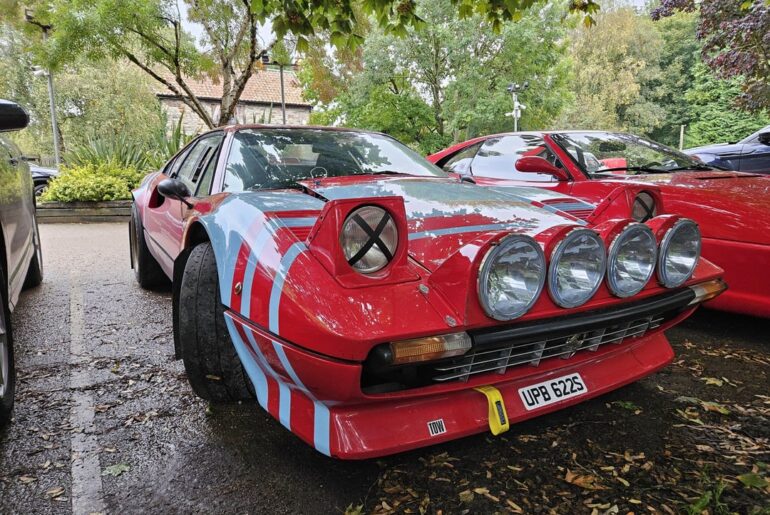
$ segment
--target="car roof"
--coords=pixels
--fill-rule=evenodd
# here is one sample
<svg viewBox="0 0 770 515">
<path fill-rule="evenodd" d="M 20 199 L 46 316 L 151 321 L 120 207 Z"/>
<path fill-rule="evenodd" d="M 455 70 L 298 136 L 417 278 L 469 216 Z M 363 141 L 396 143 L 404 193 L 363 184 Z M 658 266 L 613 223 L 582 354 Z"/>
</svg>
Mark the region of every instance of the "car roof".
<svg viewBox="0 0 770 515">
<path fill-rule="evenodd" d="M 354 128 L 330 126 L 312 125 L 293 125 L 271 124 L 232 124 L 212 129 L 203 134 L 216 131 L 234 132 L 246 129 L 261 129 L 302 130 L 318 130 L 338 132 L 352 132 L 381 135 L 391 137 L 381 132 Z"/>
</svg>

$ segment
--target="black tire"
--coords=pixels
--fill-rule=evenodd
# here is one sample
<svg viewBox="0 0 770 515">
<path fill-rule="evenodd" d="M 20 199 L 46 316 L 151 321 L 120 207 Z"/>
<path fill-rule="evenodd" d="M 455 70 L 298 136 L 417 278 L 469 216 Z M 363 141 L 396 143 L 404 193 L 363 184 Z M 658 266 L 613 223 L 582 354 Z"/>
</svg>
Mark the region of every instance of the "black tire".
<svg viewBox="0 0 770 515">
<path fill-rule="evenodd" d="M 192 251 L 186 263 L 179 288 L 177 311 L 179 319 L 178 333 L 183 361 L 188 379 L 194 391 L 199 397 L 212 402 L 228 402 L 254 399 L 254 395 L 242 365 L 232 342 L 225 323 L 224 308 L 220 300 L 217 268 L 213 249 L 209 241 L 196 246 Z"/>
<path fill-rule="evenodd" d="M 45 183 L 39 183 L 41 184 L 36 184 L 34 187 L 34 195 L 36 198 L 41 196 L 47 189 L 49 184 Z"/>
<path fill-rule="evenodd" d="M 1 300 L 0 313 L 0 347 L 0 381 L 0 429 L 8 424 L 11 419 L 14 402 L 16 375 L 14 359 L 13 338 L 10 315 L 6 292 L 0 293 Z M 5 273 L 0 266 L 0 284 L 5 284 Z"/>
<path fill-rule="evenodd" d="M 140 286 L 145 289 L 151 289 L 168 285 L 169 281 L 159 264 L 150 252 L 145 240 L 143 226 L 135 205 L 132 206 L 131 218 L 129 224 L 129 230 L 131 261 L 131 265 L 134 271 L 136 279 Z"/>
<path fill-rule="evenodd" d="M 23 289 L 27 289 L 36 287 L 42 283 L 43 277 L 43 266 L 42 249 L 37 221 L 35 217 L 34 223 L 33 242 L 34 250 L 34 254 L 29 266 L 27 274 L 23 285 Z"/>
</svg>

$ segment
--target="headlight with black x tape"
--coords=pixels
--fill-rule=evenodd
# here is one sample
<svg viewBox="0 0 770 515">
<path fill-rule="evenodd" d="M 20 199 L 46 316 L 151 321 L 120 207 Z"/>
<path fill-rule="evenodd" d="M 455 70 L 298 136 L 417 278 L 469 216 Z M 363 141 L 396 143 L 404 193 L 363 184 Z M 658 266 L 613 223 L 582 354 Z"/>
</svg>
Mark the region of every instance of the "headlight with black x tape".
<svg viewBox="0 0 770 515">
<path fill-rule="evenodd" d="M 340 236 L 340 241 L 345 257 L 352 268 L 361 274 L 369 274 L 377 272 L 386 267 L 393 259 L 396 253 L 398 245 L 398 230 L 395 222 L 386 209 L 372 205 L 366 205 L 353 210 L 348 216 L 343 225 Z"/>
</svg>

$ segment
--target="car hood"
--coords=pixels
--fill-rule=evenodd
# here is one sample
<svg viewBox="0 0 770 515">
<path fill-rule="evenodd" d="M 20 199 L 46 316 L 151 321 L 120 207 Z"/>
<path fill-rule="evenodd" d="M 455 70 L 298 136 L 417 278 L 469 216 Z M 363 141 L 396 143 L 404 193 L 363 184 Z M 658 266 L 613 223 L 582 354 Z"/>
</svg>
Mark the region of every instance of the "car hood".
<svg viewBox="0 0 770 515">
<path fill-rule="evenodd" d="M 585 223 L 533 205 L 542 195 L 541 191 L 528 188 L 505 188 L 505 192 L 440 178 L 394 177 L 381 178 L 377 177 L 352 181 L 345 179 L 327 179 L 304 181 L 303 185 L 313 192 L 329 200 L 397 196 L 403 198 L 409 227 L 409 254 L 417 261 L 432 271 L 439 267 L 447 258 L 482 234 L 497 231 L 506 231 L 533 236 L 554 226 L 566 224 L 582 224 Z"/>
<path fill-rule="evenodd" d="M 701 153 L 715 154 L 738 153 L 742 150 L 743 145 L 739 143 L 722 143 L 718 144 L 715 144 L 691 148 L 683 151 L 689 155 Z"/>
<path fill-rule="evenodd" d="M 691 218 L 698 222 L 704 237 L 763 244 L 770 244 L 770 177 L 746 173 L 713 171 L 715 172 L 684 172 L 628 176 L 627 180 L 651 183 L 659 186 L 664 196 L 666 211 Z"/>
</svg>

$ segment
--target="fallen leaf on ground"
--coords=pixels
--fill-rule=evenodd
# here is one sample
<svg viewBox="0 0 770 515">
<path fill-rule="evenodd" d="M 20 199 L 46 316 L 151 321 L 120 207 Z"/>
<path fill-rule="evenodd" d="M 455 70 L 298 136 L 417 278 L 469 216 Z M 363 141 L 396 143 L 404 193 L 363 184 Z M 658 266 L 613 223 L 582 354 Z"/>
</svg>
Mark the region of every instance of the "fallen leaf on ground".
<svg viewBox="0 0 770 515">
<path fill-rule="evenodd" d="M 719 413 L 723 415 L 729 415 L 729 410 L 724 406 L 716 402 L 708 401 L 702 401 L 701 405 L 702 405 L 703 409 L 710 412 L 714 412 Z"/>
<path fill-rule="evenodd" d="M 48 489 L 45 493 L 45 495 L 50 498 L 55 498 L 61 496 L 64 492 L 65 491 L 63 487 L 55 487 Z"/>
<path fill-rule="evenodd" d="M 465 503 L 469 503 L 473 501 L 474 497 L 474 493 L 470 490 L 466 490 L 464 491 L 459 493 L 458 496 L 461 502 Z"/>
<path fill-rule="evenodd" d="M 758 474 L 754 473 L 748 473 L 737 476 L 737 479 L 747 487 L 752 488 L 757 488 L 762 489 L 766 488 L 770 486 L 770 482 Z"/>
<path fill-rule="evenodd" d="M 121 475 L 121 474 L 130 470 L 130 466 L 121 462 L 120 464 L 116 464 L 108 467 L 102 472 L 102 476 L 110 475 L 114 477 Z"/>
<path fill-rule="evenodd" d="M 571 484 L 575 485 L 581 488 L 589 490 L 602 490 L 607 488 L 597 483 L 597 477 L 589 474 L 579 475 L 574 473 L 567 469 L 564 480 Z"/>
<path fill-rule="evenodd" d="M 706 385 L 713 385 L 719 387 L 723 386 L 724 382 L 722 379 L 711 377 L 705 377 L 700 379 L 706 383 Z"/>
</svg>

